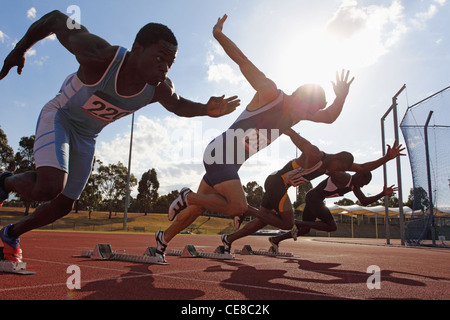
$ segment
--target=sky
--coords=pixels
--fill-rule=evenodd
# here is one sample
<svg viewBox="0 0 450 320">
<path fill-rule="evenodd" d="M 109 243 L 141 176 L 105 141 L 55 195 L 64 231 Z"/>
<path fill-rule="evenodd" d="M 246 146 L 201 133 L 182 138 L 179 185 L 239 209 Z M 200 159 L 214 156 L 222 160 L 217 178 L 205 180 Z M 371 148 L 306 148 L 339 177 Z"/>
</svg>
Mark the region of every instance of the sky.
<svg viewBox="0 0 450 320">
<path fill-rule="evenodd" d="M 406 88 L 397 99 L 399 122 L 409 106 L 448 86 L 450 69 L 450 5 L 448 0 L 386 0 L 382 1 L 330 0 L 307 1 L 303 0 L 224 0 L 172 0 L 94 1 L 64 0 L 54 1 L 23 0 L 3 3 L 0 13 L 0 62 L 4 59 L 22 37 L 31 24 L 47 13 L 56 9 L 70 16 L 110 43 L 131 49 L 136 33 L 147 22 L 163 23 L 173 31 L 179 43 L 177 59 L 168 74 L 178 94 L 190 100 L 206 103 L 211 96 L 239 96 L 242 105 L 232 114 L 219 118 L 200 117 L 183 118 L 170 113 L 156 102 L 135 113 L 131 171 L 139 180 L 143 172 L 153 168 L 157 171 L 161 195 L 186 186 L 196 190 L 204 173 L 202 158 L 206 145 L 231 125 L 250 101 L 254 91 L 212 36 L 212 29 L 218 17 L 228 14 L 223 32 L 233 40 L 250 60 L 288 95 L 304 83 L 318 83 L 325 88 L 328 103 L 332 103 L 335 97 L 331 84 L 337 71 L 348 69 L 355 78 L 341 114 L 333 124 L 324 124 L 302 121 L 294 126 L 295 130 L 327 153 L 346 151 L 352 152 L 358 164 L 382 157 L 381 118 L 391 105 L 393 96 L 406 84 Z M 40 109 L 56 95 L 64 79 L 79 68 L 76 59 L 51 35 L 28 50 L 23 74 L 19 76 L 14 68 L 0 83 L 0 127 L 5 131 L 10 145 L 16 153 L 21 137 L 33 135 Z M 255 181 L 263 187 L 265 178 L 299 154 L 288 137 L 282 136 L 270 146 L 248 160 L 239 170 L 242 183 Z M 128 167 L 132 116 L 127 116 L 107 126 L 98 137 L 96 156 L 106 164 L 121 162 Z M 406 202 L 412 183 L 411 170 L 408 157 L 401 157 L 402 198 Z M 372 183 L 361 190 L 367 195 L 375 195 L 383 190 L 383 168 L 373 171 Z M 386 145 L 394 142 L 394 126 L 391 113 L 385 120 Z M 392 160 L 387 166 L 388 185 L 398 185 L 396 162 Z M 318 178 L 312 181 L 313 187 L 323 179 Z M 288 193 L 294 201 L 293 189 Z M 400 143 L 405 144 L 400 131 Z M 340 199 L 336 198 L 326 201 L 331 203 Z M 347 193 L 346 198 L 357 199 Z"/>
</svg>

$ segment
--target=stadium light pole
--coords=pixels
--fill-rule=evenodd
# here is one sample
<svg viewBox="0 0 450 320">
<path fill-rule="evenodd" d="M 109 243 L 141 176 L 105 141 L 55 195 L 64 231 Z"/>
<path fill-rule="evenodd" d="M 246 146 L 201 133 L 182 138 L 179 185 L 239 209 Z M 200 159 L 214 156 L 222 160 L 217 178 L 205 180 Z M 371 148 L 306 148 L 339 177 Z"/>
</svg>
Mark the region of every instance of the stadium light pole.
<svg viewBox="0 0 450 320">
<path fill-rule="evenodd" d="M 434 111 L 430 111 L 424 128 L 426 159 L 427 174 L 428 184 L 428 189 L 430 206 L 429 207 L 430 212 L 431 228 L 432 241 L 432 245 L 435 246 L 436 242 L 435 232 L 434 213 L 434 209 L 432 191 L 431 177 L 430 160 L 429 154 L 428 133 L 428 126 L 432 116 L 433 112 Z"/>
<path fill-rule="evenodd" d="M 133 138 L 134 120 L 134 112 L 132 115 L 131 133 L 130 138 L 129 156 L 128 163 L 127 181 L 126 186 L 126 196 L 124 213 L 123 224 L 123 230 L 127 230 L 127 220 L 128 208 L 130 204 L 130 183 L 131 167 L 132 147 Z"/>
<path fill-rule="evenodd" d="M 392 101 L 391 107 L 389 108 L 381 119 L 382 135 L 382 139 L 383 157 L 386 153 L 385 145 L 384 122 L 385 119 L 391 111 L 393 112 L 394 130 L 395 140 L 399 143 L 398 123 L 397 108 L 397 98 L 406 87 L 405 83 L 400 90 L 393 96 Z M 401 244 L 405 246 L 404 216 L 403 211 L 402 186 L 400 157 L 396 157 L 397 177 L 398 196 L 399 206 L 400 233 L 401 240 Z M 385 196 L 385 206 L 386 228 L 386 236 L 387 244 L 390 244 L 389 216 L 388 203 L 388 198 L 389 197 Z M 384 180 L 384 184 L 387 185 L 387 167 L 385 163 L 383 166 Z"/>
</svg>

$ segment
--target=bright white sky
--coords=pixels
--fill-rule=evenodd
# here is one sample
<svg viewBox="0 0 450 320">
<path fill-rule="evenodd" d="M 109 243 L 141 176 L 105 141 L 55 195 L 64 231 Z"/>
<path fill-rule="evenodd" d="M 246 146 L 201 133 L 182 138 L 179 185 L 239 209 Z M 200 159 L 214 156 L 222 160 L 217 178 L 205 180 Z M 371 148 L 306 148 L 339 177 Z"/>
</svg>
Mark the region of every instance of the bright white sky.
<svg viewBox="0 0 450 320">
<path fill-rule="evenodd" d="M 139 180 L 144 171 L 155 167 L 160 183 L 160 195 L 187 186 L 196 189 L 204 173 L 202 162 L 203 151 L 210 140 L 229 127 L 249 101 L 254 93 L 231 60 L 224 53 L 212 36 L 212 28 L 218 17 L 226 13 L 229 17 L 223 30 L 265 74 L 276 82 L 279 88 L 290 93 L 303 83 L 317 82 L 325 88 L 329 103 L 335 99 L 330 81 L 335 79 L 335 71 L 346 67 L 356 77 L 341 115 L 333 125 L 301 122 L 293 128 L 329 154 L 345 150 L 354 153 L 356 163 L 361 163 L 379 158 L 382 152 L 380 119 L 391 104 L 392 97 L 405 83 L 407 88 L 399 98 L 399 121 L 408 106 L 449 85 L 450 63 L 450 7 L 447 0 L 386 0 L 382 1 L 330 0 L 309 1 L 303 0 L 230 0 L 226 1 L 196 0 L 151 1 L 147 0 L 119 1 L 86 1 L 76 0 L 50 1 L 25 0 L 4 3 L 0 12 L 0 60 L 4 59 L 32 23 L 51 10 L 57 9 L 69 15 L 74 13 L 69 7 L 74 4 L 80 8 L 79 21 L 91 31 L 113 44 L 131 48 L 137 31 L 149 21 L 167 24 L 175 34 L 179 43 L 178 57 L 169 74 L 179 95 L 195 101 L 206 102 L 210 96 L 239 95 L 242 106 L 231 115 L 217 119 L 202 117 L 189 119 L 175 116 L 156 103 L 135 113 L 132 171 Z M 55 95 L 66 76 L 77 69 L 76 60 L 54 38 L 50 37 L 37 44 L 28 52 L 26 65 L 21 77 L 13 70 L 0 84 L 0 125 L 7 135 L 10 144 L 16 152 L 20 138 L 34 134 L 37 117 L 43 105 Z M 248 160 L 240 170 L 242 182 L 256 181 L 262 186 L 266 177 L 296 156 L 296 149 L 287 137 L 282 137 L 267 149 Z M 106 163 L 121 162 L 128 165 L 131 116 L 119 120 L 105 128 L 99 137 L 96 156 Z M 410 165 L 407 157 L 402 157 L 403 198 L 405 202 L 412 184 Z M 381 168 L 373 172 L 373 182 L 362 190 L 369 195 L 380 193 L 383 183 L 383 172 Z M 386 122 L 386 143 L 392 144 L 394 137 L 391 115 Z M 389 185 L 397 184 L 396 170 L 392 162 L 388 167 Z M 322 181 L 318 177 L 312 185 Z"/>
</svg>

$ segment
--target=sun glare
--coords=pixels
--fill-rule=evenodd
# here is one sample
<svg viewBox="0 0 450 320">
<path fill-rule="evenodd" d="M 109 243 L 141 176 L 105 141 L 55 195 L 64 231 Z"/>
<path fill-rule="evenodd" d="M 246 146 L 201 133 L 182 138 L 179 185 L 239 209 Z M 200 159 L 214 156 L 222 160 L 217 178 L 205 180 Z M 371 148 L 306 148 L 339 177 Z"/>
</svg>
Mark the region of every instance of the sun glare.
<svg viewBox="0 0 450 320">
<path fill-rule="evenodd" d="M 335 45 L 334 40 L 330 35 L 325 32 L 316 31 L 311 33 L 300 35 L 294 40 L 291 39 L 290 43 L 286 42 L 285 50 L 282 54 L 283 72 L 280 83 L 287 91 L 293 91 L 302 84 L 307 83 L 317 83 L 323 86 L 327 92 L 331 88 L 330 81 L 335 81 L 335 72 L 342 69 L 351 69 L 342 57 L 343 53 L 332 47 Z"/>
<path fill-rule="evenodd" d="M 354 76 L 363 68 L 372 64 L 383 54 L 385 49 L 379 40 L 376 32 L 365 31 L 345 39 L 340 38 L 324 29 L 322 30 L 310 30 L 293 38 L 289 41 L 285 41 L 285 50 L 282 54 L 281 60 L 283 64 L 280 84 L 288 90 L 294 90 L 300 85 L 306 83 L 317 83 L 323 86 L 326 91 L 328 96 L 333 93 L 330 81 L 335 81 L 336 77 L 336 71 L 340 71 L 343 69 L 350 70 L 351 74 Z"/>
</svg>

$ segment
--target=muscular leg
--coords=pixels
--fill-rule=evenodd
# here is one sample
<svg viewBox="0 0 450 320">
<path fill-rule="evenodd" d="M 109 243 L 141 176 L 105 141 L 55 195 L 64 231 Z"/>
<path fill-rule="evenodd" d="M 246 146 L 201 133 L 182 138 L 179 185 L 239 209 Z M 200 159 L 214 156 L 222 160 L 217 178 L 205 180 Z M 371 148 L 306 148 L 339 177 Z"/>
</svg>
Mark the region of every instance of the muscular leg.
<svg viewBox="0 0 450 320">
<path fill-rule="evenodd" d="M 336 222 L 332 219 L 325 222 L 323 221 L 305 221 L 295 220 L 295 224 L 298 230 L 297 236 L 301 236 L 306 234 L 312 229 L 320 230 L 321 231 L 332 232 L 337 230 Z M 288 239 L 292 238 L 292 232 L 288 232 L 279 236 L 272 237 L 272 241 L 277 244 L 282 241 Z"/>
<path fill-rule="evenodd" d="M 300 231 L 300 228 L 306 228 L 320 230 L 320 231 L 333 232 L 337 230 L 337 226 L 334 220 L 332 219 L 333 220 L 323 221 L 312 221 L 314 222 L 308 221 L 302 221 L 296 222 L 296 224 Z"/>
<path fill-rule="evenodd" d="M 184 210 L 179 213 L 176 217 L 174 221 L 164 232 L 164 241 L 167 243 L 173 239 L 179 233 L 190 225 L 200 216 L 207 210 L 201 206 L 195 205 L 190 205 Z M 216 191 L 211 187 L 202 179 L 196 195 L 210 196 L 215 195 Z M 221 195 L 216 195 L 219 197 Z"/>
<path fill-rule="evenodd" d="M 292 238 L 292 232 L 286 232 L 286 233 L 276 236 L 270 238 L 273 243 L 277 244 L 282 241 L 288 239 Z M 297 236 L 299 236 L 305 234 L 309 232 L 309 229 L 304 228 L 306 229 L 299 230 L 297 234 Z M 297 225 L 297 229 L 298 227 L 297 222 L 299 221 L 295 220 L 295 224 Z"/>
<path fill-rule="evenodd" d="M 292 209 L 288 209 L 285 211 L 276 213 L 271 210 L 261 207 L 259 211 L 256 208 L 249 206 L 246 214 L 250 215 L 260 220 L 266 224 L 285 230 L 293 229 L 294 221 L 294 217 Z"/>
<path fill-rule="evenodd" d="M 5 179 L 4 183 L 6 191 L 11 191 L 19 194 L 29 199 L 37 201 L 48 201 L 57 197 L 63 191 L 67 178 L 67 173 L 59 169 L 51 167 L 41 167 L 34 171 L 30 171 L 10 176 Z"/>
<path fill-rule="evenodd" d="M 13 225 L 12 229 L 11 227 L 12 236 L 17 237 L 27 232 L 49 224 L 61 218 L 66 215 L 71 211 L 73 206 L 74 200 L 71 199 L 61 194 L 54 199 L 41 205 L 31 214 L 19 222 Z"/>
<path fill-rule="evenodd" d="M 258 219 L 254 219 L 248 223 L 242 228 L 238 230 L 232 234 L 227 235 L 227 240 L 230 244 L 235 241 L 246 236 L 250 235 L 266 226 L 267 224 L 262 221 Z"/>
<path fill-rule="evenodd" d="M 222 182 L 214 186 L 215 193 L 202 194 L 198 192 L 196 193 L 191 192 L 187 196 L 187 200 L 190 206 L 193 205 L 202 207 L 209 210 L 214 211 L 232 216 L 240 215 L 247 211 L 248 207 L 245 194 L 242 187 L 241 181 L 237 179 Z"/>
</svg>

